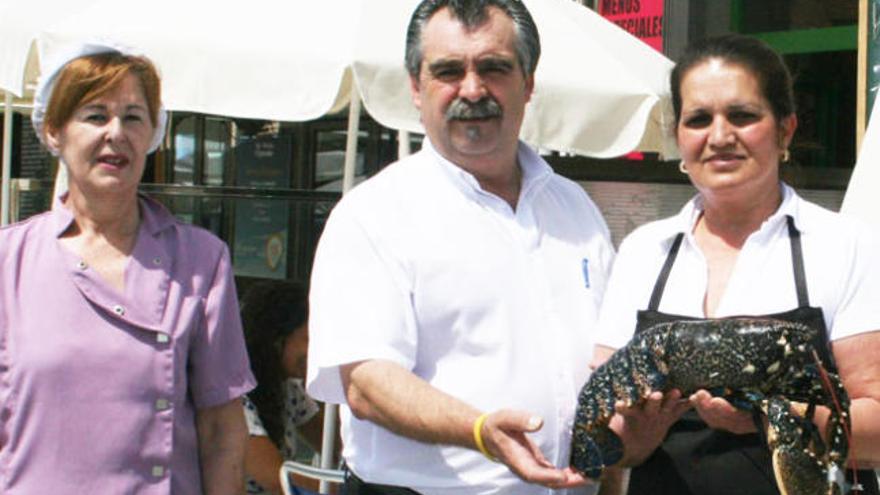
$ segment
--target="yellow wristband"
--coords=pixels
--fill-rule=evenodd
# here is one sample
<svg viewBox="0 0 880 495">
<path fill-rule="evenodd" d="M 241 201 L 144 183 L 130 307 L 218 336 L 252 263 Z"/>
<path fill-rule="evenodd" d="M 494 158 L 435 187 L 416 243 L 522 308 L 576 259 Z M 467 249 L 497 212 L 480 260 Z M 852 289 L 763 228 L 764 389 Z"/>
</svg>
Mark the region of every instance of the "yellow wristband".
<svg viewBox="0 0 880 495">
<path fill-rule="evenodd" d="M 482 413 L 475 421 L 473 425 L 473 432 L 475 443 L 478 449 L 485 457 L 494 462 L 498 462 L 498 459 L 491 454 L 489 452 L 486 448 L 481 435 L 482 426 L 489 415 L 489 413 Z"/>
</svg>

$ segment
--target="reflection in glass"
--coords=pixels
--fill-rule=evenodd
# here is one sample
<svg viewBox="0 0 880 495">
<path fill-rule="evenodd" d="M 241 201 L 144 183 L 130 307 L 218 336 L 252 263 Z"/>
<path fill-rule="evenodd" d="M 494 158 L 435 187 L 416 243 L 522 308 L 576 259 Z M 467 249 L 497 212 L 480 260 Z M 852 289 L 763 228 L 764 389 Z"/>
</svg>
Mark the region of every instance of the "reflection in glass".
<svg viewBox="0 0 880 495">
<path fill-rule="evenodd" d="M 343 130 L 317 131 L 316 137 L 315 172 L 314 185 L 316 189 L 334 191 L 341 191 L 342 183 L 347 131 Z M 369 133 L 363 130 L 358 132 L 357 149 L 357 157 L 355 167 L 356 183 L 364 179 L 365 152 Z"/>
<path fill-rule="evenodd" d="M 742 16 L 741 21 L 740 31 L 744 33 L 754 33 L 821 28 L 852 25 L 856 24 L 858 12 L 858 0 L 740 0 L 739 9 Z"/>
<path fill-rule="evenodd" d="M 174 128 L 174 156 L 173 175 L 172 179 L 175 184 L 190 185 L 194 185 L 194 172 L 196 143 L 195 128 L 196 118 L 192 116 L 184 118 L 177 122 Z"/>
<path fill-rule="evenodd" d="M 224 173 L 224 165 L 228 148 L 229 125 L 227 121 L 223 120 L 207 118 L 205 121 L 205 159 L 203 175 L 203 184 L 211 186 L 219 186 L 224 185 L 223 177 Z"/>
</svg>

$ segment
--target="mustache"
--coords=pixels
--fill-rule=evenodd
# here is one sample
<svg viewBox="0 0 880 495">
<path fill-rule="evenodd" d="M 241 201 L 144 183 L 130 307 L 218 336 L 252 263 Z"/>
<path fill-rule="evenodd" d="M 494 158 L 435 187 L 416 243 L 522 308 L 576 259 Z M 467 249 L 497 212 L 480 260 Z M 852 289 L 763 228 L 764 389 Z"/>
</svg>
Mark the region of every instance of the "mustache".
<svg viewBox="0 0 880 495">
<path fill-rule="evenodd" d="M 475 102 L 460 98 L 456 98 L 450 105 L 445 114 L 446 120 L 466 120 L 492 118 L 500 117 L 502 114 L 502 110 L 496 99 L 486 96 Z"/>
</svg>

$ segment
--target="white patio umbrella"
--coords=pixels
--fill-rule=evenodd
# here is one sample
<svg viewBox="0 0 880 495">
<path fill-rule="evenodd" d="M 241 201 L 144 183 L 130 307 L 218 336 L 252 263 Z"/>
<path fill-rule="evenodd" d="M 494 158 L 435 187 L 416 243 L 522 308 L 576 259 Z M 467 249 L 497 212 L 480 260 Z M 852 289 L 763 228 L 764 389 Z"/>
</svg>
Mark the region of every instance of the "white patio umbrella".
<svg viewBox="0 0 880 495">
<path fill-rule="evenodd" d="M 521 135 L 524 140 L 542 148 L 597 157 L 619 156 L 635 149 L 659 152 L 671 157 L 677 153 L 674 141 L 666 131 L 663 102 L 668 100 L 668 75 L 673 65 L 670 60 L 593 11 L 571 0 L 524 0 L 538 25 L 543 53 L 537 67 L 535 92 L 527 108 Z M 395 8 L 375 8 L 375 2 L 365 1 L 374 7 L 363 10 L 354 56 L 353 71 L 367 110 L 378 121 L 391 128 L 419 131 L 418 116 L 410 100 L 406 73 L 402 67 L 406 24 L 416 2 L 411 0 L 394 0 Z M 376 28 L 385 25 L 393 29 Z"/>
<path fill-rule="evenodd" d="M 98 0 L 80 13 L 50 25 L 41 40 L 40 51 L 51 50 L 70 40 L 103 36 L 140 48 L 158 63 L 164 75 L 163 99 L 169 109 L 282 121 L 311 120 L 343 107 L 350 99 L 352 81 L 356 82 L 366 108 L 383 126 L 421 132 L 418 116 L 411 103 L 403 60 L 406 25 L 417 0 L 251 0 L 245 9 L 238 0 L 187 1 L 155 0 L 142 10 L 122 12 L 117 0 Z M 544 51 L 538 67 L 535 97 L 529 105 L 521 137 L 543 148 L 601 157 L 617 156 L 635 149 L 671 153 L 675 146 L 664 146 L 662 123 L 655 106 L 666 93 L 666 78 L 672 62 L 613 24 L 572 0 L 525 0 L 539 27 Z"/>
<path fill-rule="evenodd" d="M 880 105 L 875 103 L 870 116 L 869 123 L 862 141 L 862 145 L 841 206 L 841 213 L 858 217 L 868 223 L 870 227 L 880 232 L 880 197 L 877 192 L 880 187 Z"/>
<path fill-rule="evenodd" d="M 9 221 L 10 182 L 11 172 L 12 115 L 15 108 L 26 107 L 33 96 L 33 85 L 38 73 L 36 49 L 32 46 L 38 34 L 47 24 L 75 13 L 94 0 L 82 0 L 75 2 L 64 0 L 42 0 L 38 1 L 6 1 L 0 4 L 0 92 L 3 96 L 4 121 L 2 167 L 2 185 L 0 209 L 0 226 Z"/>
<path fill-rule="evenodd" d="M 158 64 L 163 75 L 163 98 L 168 109 L 249 118 L 288 121 L 307 121 L 344 108 L 350 101 L 351 128 L 356 128 L 360 98 L 369 113 L 384 126 L 421 133 L 417 112 L 411 104 L 403 61 L 406 22 L 418 0 L 251 0 L 245 6 L 236 0 L 156 0 L 139 8 L 113 0 L 91 0 L 65 3 L 58 0 L 28 0 L 32 11 L 43 13 L 64 5 L 42 21 L 38 52 L 47 53 L 72 40 L 109 38 L 141 49 Z M 543 51 L 538 67 L 535 93 L 526 113 L 521 138 L 540 148 L 600 157 L 616 156 L 637 149 L 675 155 L 675 144 L 666 137 L 663 113 L 670 61 L 592 11 L 570 0 L 525 0 L 540 29 Z M 7 26 L 0 22 L 0 54 L 15 52 L 9 64 L 0 65 L 0 85 L 11 79 L 23 87 L 37 72 L 24 72 L 22 64 L 33 66 L 34 51 L 23 57 L 25 43 L 7 44 Z M 355 157 L 349 152 L 347 181 L 349 185 Z"/>
</svg>

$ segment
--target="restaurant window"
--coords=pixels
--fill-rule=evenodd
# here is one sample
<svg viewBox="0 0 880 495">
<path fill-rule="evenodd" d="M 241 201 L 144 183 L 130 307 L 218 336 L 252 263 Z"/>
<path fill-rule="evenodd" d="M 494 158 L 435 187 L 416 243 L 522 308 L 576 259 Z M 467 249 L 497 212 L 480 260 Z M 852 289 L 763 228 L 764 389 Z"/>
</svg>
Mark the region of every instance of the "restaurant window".
<svg viewBox="0 0 880 495">
<path fill-rule="evenodd" d="M 173 130 L 174 139 L 173 140 L 174 151 L 173 170 L 172 179 L 175 184 L 188 185 L 194 185 L 194 178 L 196 147 L 196 117 L 192 116 L 188 116 L 176 121 Z"/>
<path fill-rule="evenodd" d="M 343 129 L 330 129 L 326 130 L 316 130 L 315 135 L 315 160 L 313 188 L 327 190 L 341 190 L 346 147 L 347 131 Z M 362 130 L 358 132 L 357 147 L 357 156 L 355 164 L 355 182 L 363 179 L 368 135 L 367 131 Z"/>
<path fill-rule="evenodd" d="M 851 168 L 855 162 L 857 71 L 857 34 L 858 0 L 736 0 L 731 2 L 731 30 L 760 38 L 782 54 L 794 77 L 799 123 L 791 148 L 793 161 L 802 166 Z"/>
<path fill-rule="evenodd" d="M 171 164 L 171 180 L 173 184 L 192 186 L 226 186 L 225 174 L 229 167 L 229 145 L 231 134 L 231 124 L 228 119 L 195 115 L 182 114 L 173 116 L 172 125 L 173 160 Z M 204 227 L 224 239 L 228 229 L 223 199 L 198 195 L 189 196 L 172 196 L 167 199 L 168 206 L 175 215 L 183 221 Z"/>
<path fill-rule="evenodd" d="M 205 156 L 204 167 L 202 177 L 202 184 L 212 186 L 220 186 L 225 185 L 224 176 L 224 172 L 227 168 L 227 154 L 229 146 L 230 128 L 230 124 L 227 120 L 223 120 L 215 118 L 206 118 L 205 123 L 204 144 L 205 142 Z"/>
<path fill-rule="evenodd" d="M 858 11 L 858 0 L 742 0 L 734 3 L 735 15 L 740 17 L 742 32 L 747 34 L 835 27 L 849 27 L 857 25 Z"/>
<path fill-rule="evenodd" d="M 234 206 L 233 253 L 233 262 L 237 276 L 283 279 L 288 277 L 288 262 L 290 254 L 290 236 L 291 214 L 296 208 L 296 202 L 266 195 L 252 199 L 237 199 Z M 281 133 L 279 124 L 274 122 L 251 121 L 245 122 L 241 121 L 235 137 L 235 185 L 240 187 L 255 188 L 263 192 L 288 189 L 291 183 L 293 148 L 293 136 L 289 133 Z"/>
</svg>

